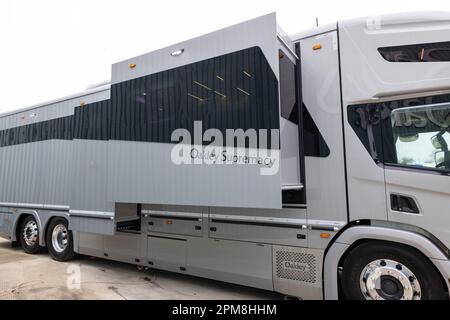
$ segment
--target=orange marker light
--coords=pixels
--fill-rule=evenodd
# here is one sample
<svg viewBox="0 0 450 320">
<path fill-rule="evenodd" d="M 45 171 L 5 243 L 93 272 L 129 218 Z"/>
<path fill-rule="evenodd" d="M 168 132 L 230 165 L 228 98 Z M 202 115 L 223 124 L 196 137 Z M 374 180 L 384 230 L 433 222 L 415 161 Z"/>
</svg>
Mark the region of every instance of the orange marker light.
<svg viewBox="0 0 450 320">
<path fill-rule="evenodd" d="M 326 239 L 330 238 L 331 235 L 328 233 L 321 233 L 320 236 L 321 238 Z"/>
<path fill-rule="evenodd" d="M 322 47 L 322 45 L 320 44 L 316 44 L 313 46 L 313 50 L 320 50 Z"/>
<path fill-rule="evenodd" d="M 133 63 L 131 64 L 129 64 L 129 68 L 132 69 L 134 69 L 137 65 Z"/>
<path fill-rule="evenodd" d="M 172 220 L 167 220 L 164 222 L 168 225 L 172 225 Z"/>
</svg>

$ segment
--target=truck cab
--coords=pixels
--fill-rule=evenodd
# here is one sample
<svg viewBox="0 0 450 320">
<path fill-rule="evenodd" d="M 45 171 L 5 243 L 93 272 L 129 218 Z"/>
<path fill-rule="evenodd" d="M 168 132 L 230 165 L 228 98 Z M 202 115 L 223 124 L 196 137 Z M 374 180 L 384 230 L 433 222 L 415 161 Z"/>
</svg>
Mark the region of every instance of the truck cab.
<svg viewBox="0 0 450 320">
<path fill-rule="evenodd" d="M 361 280 L 354 274 L 345 259 L 355 258 L 350 253 L 362 244 L 364 249 L 357 254 L 366 254 L 380 250 L 377 245 L 384 245 L 387 253 L 390 245 L 399 243 L 417 250 L 419 245 L 407 239 L 407 235 L 419 235 L 439 249 L 433 256 L 422 251 L 435 264 L 428 269 L 436 268 L 442 271 L 443 267 L 435 262 L 448 260 L 450 240 L 450 222 L 449 218 L 450 188 L 448 155 L 450 102 L 450 43 L 447 36 L 450 26 L 450 14 L 441 12 L 424 12 L 412 14 L 399 14 L 376 16 L 343 21 L 296 36 L 302 49 L 303 102 L 320 130 L 330 150 L 330 156 L 306 158 L 308 218 L 320 217 L 325 220 L 346 220 L 346 230 L 336 236 L 327 254 L 331 256 L 335 246 L 346 237 L 347 232 L 356 234 L 348 242 L 350 249 L 333 268 L 340 265 L 345 286 L 349 286 L 347 278 L 353 276 L 358 284 L 348 294 L 352 297 L 379 299 L 389 297 L 381 288 L 386 267 L 367 264 L 359 269 Z M 373 274 L 379 274 L 373 282 L 363 280 Z M 381 235 L 364 235 L 371 228 Z M 443 288 L 449 287 L 445 275 L 441 280 Z M 399 283 L 388 278 L 388 284 L 396 288 Z M 402 279 L 408 274 L 398 273 L 395 278 Z M 409 292 L 410 296 L 416 298 L 419 293 Z M 333 290 L 325 290 L 325 296 Z M 345 171 L 345 176 L 336 177 Z"/>
</svg>

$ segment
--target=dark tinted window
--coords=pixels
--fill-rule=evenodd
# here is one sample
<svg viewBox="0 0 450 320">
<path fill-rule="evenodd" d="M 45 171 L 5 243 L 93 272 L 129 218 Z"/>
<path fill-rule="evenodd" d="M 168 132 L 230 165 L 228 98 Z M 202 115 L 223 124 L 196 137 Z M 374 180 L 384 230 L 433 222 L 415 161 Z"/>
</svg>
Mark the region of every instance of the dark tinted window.
<svg viewBox="0 0 450 320">
<path fill-rule="evenodd" d="M 71 140 L 73 137 L 73 116 L 68 116 L 66 117 L 58 118 L 35 123 L 7 129 L 0 131 L 0 147 L 29 143 L 54 139 L 65 140 Z"/>
<path fill-rule="evenodd" d="M 110 110 L 110 100 L 106 100 L 97 102 L 74 108 L 74 139 L 108 140 L 109 132 Z"/>
<path fill-rule="evenodd" d="M 296 124 L 299 124 L 299 114 L 296 93 L 296 66 L 282 50 L 279 50 L 280 85 L 280 90 L 281 116 L 286 119 Z M 303 135 L 305 156 L 316 157 L 326 157 L 330 154 L 330 150 L 310 114 L 303 103 Z"/>
<path fill-rule="evenodd" d="M 378 50 L 384 59 L 391 62 L 427 62 L 450 61 L 450 42 L 439 42 L 435 43 L 430 43 L 410 45 L 400 46 L 396 46 L 379 48 Z"/>
<path fill-rule="evenodd" d="M 316 157 L 326 157 L 330 155 L 330 150 L 328 146 L 315 123 L 305 105 L 303 103 L 303 130 L 304 150 L 305 156 Z"/>
<path fill-rule="evenodd" d="M 162 142 L 170 142 L 172 132 L 179 127 L 187 129 L 193 134 L 193 121 L 202 121 L 204 131 L 210 128 L 217 128 L 225 134 L 225 129 L 279 129 L 278 81 L 260 48 L 254 47 L 247 49 L 162 72 L 117 84 L 112 87 L 111 139 Z"/>
<path fill-rule="evenodd" d="M 282 193 L 282 203 L 285 204 L 305 204 L 306 202 L 306 195 L 304 191 L 305 190 L 283 190 Z"/>
<path fill-rule="evenodd" d="M 285 53 L 281 50 L 279 50 L 280 93 L 281 115 L 284 118 L 298 125 L 298 108 L 296 100 L 296 69 L 295 65 Z"/>
<path fill-rule="evenodd" d="M 362 104 L 360 105 L 353 105 L 348 107 L 347 113 L 348 121 L 358 137 L 372 158 L 377 161 L 382 161 L 381 126 L 380 120 L 381 114 L 380 109 L 383 105 L 379 104 Z M 379 137 L 376 140 L 375 137 Z"/>
<path fill-rule="evenodd" d="M 6 146 L 53 139 L 127 140 L 171 143 L 172 132 L 178 128 L 188 129 L 193 137 L 193 121 L 202 121 L 204 131 L 210 128 L 220 129 L 225 136 L 225 129 L 279 129 L 278 81 L 259 47 L 247 49 L 136 79 L 113 85 L 111 89 L 111 99 L 81 106 L 75 108 L 74 116 L 59 118 L 8 129 L 0 131 L 0 146 Z M 270 133 L 267 142 L 271 148 Z"/>
</svg>

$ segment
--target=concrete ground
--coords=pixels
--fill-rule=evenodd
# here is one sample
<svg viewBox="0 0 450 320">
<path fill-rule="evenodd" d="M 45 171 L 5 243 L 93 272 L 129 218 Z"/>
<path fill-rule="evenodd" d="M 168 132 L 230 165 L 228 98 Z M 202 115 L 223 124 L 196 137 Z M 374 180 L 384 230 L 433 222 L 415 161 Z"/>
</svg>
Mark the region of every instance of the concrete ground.
<svg viewBox="0 0 450 320">
<path fill-rule="evenodd" d="M 73 261 L 66 263 L 53 261 L 46 252 L 36 255 L 26 255 L 20 247 L 12 248 L 9 241 L 0 239 L 0 299 L 38 299 L 43 300 L 66 299 L 224 299 L 282 299 L 283 296 L 275 293 L 216 281 L 156 270 L 138 271 L 135 266 L 127 264 L 83 256 L 79 256 Z"/>
</svg>

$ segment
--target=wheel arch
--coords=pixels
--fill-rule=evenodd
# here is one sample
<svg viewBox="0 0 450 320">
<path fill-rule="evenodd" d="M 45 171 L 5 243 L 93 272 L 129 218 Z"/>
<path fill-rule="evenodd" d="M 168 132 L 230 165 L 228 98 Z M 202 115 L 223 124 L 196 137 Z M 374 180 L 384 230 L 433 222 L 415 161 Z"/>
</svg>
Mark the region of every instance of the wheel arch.
<svg viewBox="0 0 450 320">
<path fill-rule="evenodd" d="M 426 232 L 422 233 L 415 232 L 411 226 L 405 225 L 403 229 L 397 224 L 391 226 L 388 224 L 380 225 L 368 223 L 361 225 L 354 222 L 337 235 L 326 251 L 323 268 L 324 272 L 323 276 L 324 284 L 324 298 L 334 300 L 339 299 L 339 284 L 338 273 L 339 265 L 350 251 L 356 246 L 363 242 L 372 241 L 386 241 L 405 245 L 414 248 L 430 260 L 438 270 L 447 289 L 450 293 L 450 263 L 448 254 L 440 244 L 436 244 L 434 240 L 425 236 Z"/>
<path fill-rule="evenodd" d="M 28 216 L 33 216 L 35 219 L 37 223 L 40 230 L 42 230 L 41 220 L 36 210 L 21 210 L 17 212 L 17 217 L 14 222 L 11 237 L 12 242 L 16 241 L 20 241 L 19 240 L 18 236 L 20 231 L 19 229 L 24 219 Z"/>
<path fill-rule="evenodd" d="M 51 216 L 47 219 L 46 220 L 43 230 L 45 230 L 45 232 L 43 234 L 44 241 L 46 241 L 47 234 L 49 230 L 50 225 L 52 221 L 58 218 L 61 218 L 66 220 L 69 225 L 69 221 L 68 216 L 64 215 L 59 215 L 59 214 L 57 215 L 53 215 Z"/>
<path fill-rule="evenodd" d="M 42 219 L 41 217 L 42 222 L 42 226 L 41 230 L 43 230 L 42 236 L 40 237 L 40 241 L 42 246 L 46 246 L 46 237 L 50 222 L 56 218 L 64 218 L 69 224 L 69 217 L 68 213 L 64 212 L 57 212 L 50 211 L 46 212 L 42 212 Z"/>
</svg>

